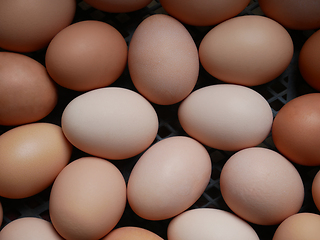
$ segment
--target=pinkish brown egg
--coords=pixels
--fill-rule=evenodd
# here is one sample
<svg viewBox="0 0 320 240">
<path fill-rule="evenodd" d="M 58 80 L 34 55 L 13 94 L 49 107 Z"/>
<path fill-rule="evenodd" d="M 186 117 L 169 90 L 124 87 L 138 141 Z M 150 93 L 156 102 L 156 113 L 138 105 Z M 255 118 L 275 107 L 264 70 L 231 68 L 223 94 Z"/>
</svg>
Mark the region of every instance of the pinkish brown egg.
<svg viewBox="0 0 320 240">
<path fill-rule="evenodd" d="M 126 226 L 128 227 L 124 227 L 118 228 L 112 231 L 105 237 L 101 240 L 123 240 L 127 239 L 134 240 L 164 240 L 156 234 L 146 229 L 138 227 Z"/>
<path fill-rule="evenodd" d="M 150 3 L 153 1 L 151 0 L 133 0 L 135 1 L 129 0 L 84 0 L 85 2 L 94 7 L 98 9 L 106 12 L 119 13 L 123 13 L 135 11 L 141 9 L 145 7 Z"/>
</svg>

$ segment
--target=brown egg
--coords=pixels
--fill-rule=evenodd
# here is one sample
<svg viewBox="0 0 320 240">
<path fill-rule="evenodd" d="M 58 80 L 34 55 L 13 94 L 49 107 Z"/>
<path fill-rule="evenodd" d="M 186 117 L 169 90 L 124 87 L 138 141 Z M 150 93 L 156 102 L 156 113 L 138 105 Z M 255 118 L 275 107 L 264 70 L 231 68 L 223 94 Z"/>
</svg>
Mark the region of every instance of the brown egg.
<svg viewBox="0 0 320 240">
<path fill-rule="evenodd" d="M 299 69 L 302 76 L 307 83 L 312 87 L 318 91 L 320 91 L 320 43 L 319 45 L 320 39 L 320 30 L 318 30 L 309 37 L 302 47 L 299 57 Z"/>
<path fill-rule="evenodd" d="M 25 198 L 36 194 L 43 190 L 51 185 L 58 174 L 68 163 L 71 155 L 72 147 L 70 143 L 65 138 L 60 127 L 56 125 L 48 123 L 31 123 L 14 128 L 6 132 L 0 136 L 0 196 L 8 198 Z"/>
<path fill-rule="evenodd" d="M 207 72 L 218 79 L 228 83 L 238 84 L 248 86 L 260 85 L 269 82 L 279 76 L 290 64 L 293 54 L 293 43 L 291 37 L 284 27 L 275 21 L 266 17 L 260 16 L 249 15 L 232 18 L 219 24 L 208 32 L 201 42 L 199 49 L 199 55 L 201 64 Z"/>
<path fill-rule="evenodd" d="M 126 185 L 123 176 L 116 166 L 104 159 L 92 157 L 83 157 L 72 162 L 62 170 L 56 179 L 53 185 L 49 201 L 49 205 L 50 217 L 54 227 L 63 238 L 73 240 L 97 240 L 103 237 L 113 229 L 120 219 L 124 211 L 126 203 Z"/>
<path fill-rule="evenodd" d="M 316 29 L 320 27 L 320 1 L 308 0 L 280 0 L 282 1 L 276 0 L 258 0 L 261 9 L 265 14 L 267 16 L 275 20 L 287 28 L 298 30 L 303 30 Z"/>
<path fill-rule="evenodd" d="M 296 163 L 308 166 L 316 166 L 320 165 L 320 136 L 319 132 L 320 124 L 320 93 L 313 93 L 300 96 L 290 101 L 282 107 L 275 117 L 272 128 L 272 135 L 274 143 L 278 150 L 286 157 L 290 160 Z"/>
<path fill-rule="evenodd" d="M 222 197 L 233 212 L 242 218 L 250 222 L 261 225 L 273 225 L 278 224 L 288 217 L 298 212 L 302 205 L 304 198 L 304 186 L 301 178 L 298 172 L 291 162 L 278 153 L 266 148 L 254 147 L 242 150 L 237 152 L 228 159 L 222 169 L 220 179 L 220 186 Z"/>
<path fill-rule="evenodd" d="M 168 13 L 182 22 L 192 25 L 199 26 L 205 26 L 214 25 L 233 17 L 239 14 L 249 4 L 250 0 L 160 0 L 160 2 L 163 7 Z"/>
<path fill-rule="evenodd" d="M 63 240 L 63 238 L 56 232 L 51 223 L 47 221 L 40 218 L 32 217 L 24 217 L 15 220 L 6 225 L 0 232 L 0 239 L 7 240 L 15 240 L 19 239 L 28 240 Z"/>
<path fill-rule="evenodd" d="M 320 209 L 320 171 L 318 171 L 313 180 L 312 187 L 312 194 L 313 200 L 315 204 L 319 211 Z"/>
<path fill-rule="evenodd" d="M 151 0 L 133 0 L 135 1 L 129 0 L 84 0 L 85 2 L 94 7 L 100 10 L 108 12 L 117 13 L 123 13 L 135 11 L 141 9 L 145 7 L 150 3 L 153 1 Z"/>
<path fill-rule="evenodd" d="M 157 104 L 168 105 L 176 103 L 184 99 L 192 90 L 197 82 L 199 71 L 199 61 L 197 48 L 190 34 L 184 26 L 178 21 L 172 17 L 162 14 L 156 14 L 145 19 L 137 28 L 134 33 L 129 46 L 128 65 L 130 74 L 132 81 L 139 92 L 150 101 Z"/>
<path fill-rule="evenodd" d="M 45 58 L 47 70 L 52 79 L 60 85 L 66 88 L 78 91 L 86 91 L 102 87 L 109 85 L 118 79 L 124 70 L 127 62 L 127 45 L 122 35 L 115 28 L 108 24 L 103 22 L 92 20 L 88 20 L 75 23 L 62 30 L 53 38 L 48 47 Z"/>
<path fill-rule="evenodd" d="M 22 54 L 7 52 L 0 52 L 0 125 L 20 125 L 37 121 L 48 115 L 56 105 L 58 97 L 56 86 L 48 74 L 44 66 L 35 60 Z"/>
<path fill-rule="evenodd" d="M 76 0 L 57 0 L 53 1 L 49 0 L 12 0 L 8 1 L 0 1 L 0 47 L 9 50 L 19 52 L 30 52 L 38 50 L 45 47 L 58 32 L 70 24 L 74 17 L 76 9 Z"/>
<path fill-rule="evenodd" d="M 129 227 L 124 227 L 118 228 L 112 231 L 105 237 L 101 240 L 124 240 L 128 239 L 133 240 L 164 240 L 156 234 L 148 230 L 139 227 L 135 227 L 127 226 Z"/>
<path fill-rule="evenodd" d="M 318 240 L 320 235 L 320 215 L 313 213 L 302 212 L 304 213 L 298 213 L 291 216 L 284 220 L 277 228 L 272 240 L 300 240 L 304 239 L 309 240 Z"/>
</svg>

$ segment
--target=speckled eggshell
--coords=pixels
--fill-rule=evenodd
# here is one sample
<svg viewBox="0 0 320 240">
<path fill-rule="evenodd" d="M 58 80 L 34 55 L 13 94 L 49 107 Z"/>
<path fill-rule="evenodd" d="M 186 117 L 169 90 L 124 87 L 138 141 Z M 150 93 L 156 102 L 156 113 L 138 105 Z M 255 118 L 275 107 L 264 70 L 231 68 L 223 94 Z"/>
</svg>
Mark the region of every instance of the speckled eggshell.
<svg viewBox="0 0 320 240">
<path fill-rule="evenodd" d="M 250 0 L 159 0 L 164 9 L 172 16 L 176 18 L 180 21 L 190 25 L 199 26 L 208 26 L 217 24 L 230 18 L 234 17 L 244 10 L 247 5 L 249 4 Z"/>
<path fill-rule="evenodd" d="M 267 137 L 271 129 L 273 118 L 272 110 L 267 101 L 257 92 L 247 87 L 231 84 L 217 84 L 198 89 L 189 95 L 179 106 L 178 113 L 180 124 L 187 134 L 204 144 L 210 147 L 222 150 L 231 151 L 236 151 L 241 149 L 258 145 Z"/>
<path fill-rule="evenodd" d="M 220 177 L 220 186 L 222 197 L 233 212 L 245 220 L 255 224 L 264 225 L 273 225 L 281 223 L 285 219 L 290 216 L 297 213 L 301 209 L 304 198 L 304 185 L 297 169 L 293 166 L 291 162 L 275 151 L 266 148 L 254 147 L 239 151 L 230 157 L 225 164 L 222 169 Z"/>
<path fill-rule="evenodd" d="M 72 162 L 63 169 L 57 177 L 52 188 L 49 201 L 49 208 L 50 216 L 53 226 L 62 237 L 69 240 L 96 240 L 100 239 L 110 232 L 116 225 L 120 219 L 124 211 L 126 203 L 126 185 L 123 176 L 116 166 L 104 159 L 93 157 L 83 157 Z"/>
<path fill-rule="evenodd" d="M 11 1 L 0 1 L 0 47 L 11 51 L 22 52 L 32 52 L 46 47 L 54 36 L 73 21 L 76 9 L 76 0 L 57 0 L 53 1 L 49 0 L 15 0 Z"/>
<path fill-rule="evenodd" d="M 40 218 L 32 217 L 25 217 L 14 220 L 5 226 L 0 232 L 0 239 L 7 240 L 16 240 L 20 239 L 27 240 L 63 240 L 63 238 L 56 232 L 51 223 L 47 221 Z"/>
<path fill-rule="evenodd" d="M 205 70 L 210 74 L 221 81 L 248 86 L 254 86 L 263 84 L 269 82 L 279 76 L 289 65 L 293 56 L 294 47 L 291 37 L 285 28 L 275 21 L 266 17 L 255 15 L 247 15 L 232 18 L 221 23 L 216 26 L 207 33 L 202 40 L 199 47 L 199 53 L 200 61 Z"/>
<path fill-rule="evenodd" d="M 79 149 L 92 155 L 113 160 L 129 158 L 134 156 L 140 153 L 150 146 L 155 139 L 158 131 L 158 119 L 157 114 L 152 105 L 143 97 L 139 94 L 131 90 L 118 87 L 108 87 L 90 91 L 78 96 L 69 103 L 62 114 L 62 128 L 65 135 L 72 144 Z"/>
<path fill-rule="evenodd" d="M 180 136 L 175 136 L 164 139 L 150 147 L 140 158 L 134 167 L 129 177 L 127 189 L 128 202 L 135 213 L 143 218 L 151 220 L 162 220 L 170 218 L 184 211 L 190 207 L 195 203 L 204 191 L 209 182 L 211 174 L 211 164 L 210 157 L 205 147 L 192 138 Z"/>
<path fill-rule="evenodd" d="M 176 103 L 184 99 L 191 92 L 195 85 L 198 78 L 199 70 L 199 61 L 197 48 L 190 34 L 184 26 L 177 20 L 167 15 L 161 14 L 155 14 L 145 19 L 136 29 L 133 35 L 129 46 L 128 59 L 128 65 L 130 74 L 132 81 L 139 92 L 149 100 L 154 103 L 162 105 L 168 105 Z"/>
<path fill-rule="evenodd" d="M 151 0 L 137 0 L 131 1 L 133 0 L 85 0 L 83 1 L 94 7 L 98 9 L 106 12 L 119 13 L 123 13 L 136 11 L 145 7 L 150 3 L 153 1 Z"/>
<path fill-rule="evenodd" d="M 72 145 L 68 142 L 63 133 L 61 127 L 50 123 L 32 123 L 13 128 L 4 133 L 0 137 L 0 196 L 8 198 L 27 198 L 40 192 L 51 185 L 58 174 L 68 163 L 70 159 L 72 150 Z"/>
<path fill-rule="evenodd" d="M 260 240 L 257 234 L 251 226 L 247 222 L 235 215 L 229 212 L 217 209 L 207 208 L 199 208 L 197 209 L 188 210 L 173 218 L 170 223 L 167 230 L 168 240 L 192 240 L 196 239 L 207 240 L 232 240 L 236 239 L 239 240 Z"/>
<path fill-rule="evenodd" d="M 48 115 L 55 108 L 58 98 L 56 85 L 49 76 L 45 68 L 42 64 L 31 58 L 22 54 L 9 52 L 0 52 L 0 125 L 19 125 L 37 121 Z"/>
<path fill-rule="evenodd" d="M 58 33 L 51 41 L 47 49 L 45 57 L 47 71 L 54 81 L 66 88 L 78 91 L 86 91 L 102 87 L 108 86 L 119 78 L 124 70 L 127 63 L 127 45 L 124 38 L 119 31 L 109 24 L 100 21 L 92 20 L 88 20 L 75 23 L 67 27 Z"/>
<path fill-rule="evenodd" d="M 101 240 L 124 240 L 128 239 L 133 240 L 164 240 L 156 234 L 146 229 L 138 227 L 128 226 L 126 227 L 121 227 L 116 229 L 112 231 L 105 237 Z"/>
</svg>

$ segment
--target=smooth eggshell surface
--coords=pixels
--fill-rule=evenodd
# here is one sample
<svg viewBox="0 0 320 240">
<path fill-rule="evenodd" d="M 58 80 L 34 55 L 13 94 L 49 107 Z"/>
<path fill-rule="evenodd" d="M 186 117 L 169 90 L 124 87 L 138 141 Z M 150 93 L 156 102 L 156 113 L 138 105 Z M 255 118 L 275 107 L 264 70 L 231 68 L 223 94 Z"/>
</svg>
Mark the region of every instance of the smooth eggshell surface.
<svg viewBox="0 0 320 240">
<path fill-rule="evenodd" d="M 318 172 L 315 176 L 313 180 L 312 187 L 312 194 L 313 200 L 315 204 L 319 211 L 320 209 L 320 173 L 318 170 Z"/>
<path fill-rule="evenodd" d="M 0 52 L 0 125 L 19 125 L 37 121 L 45 117 L 53 110 L 56 105 L 58 97 L 56 86 L 48 74 L 44 66 L 35 60 L 27 56 L 18 53 L 6 52 Z"/>
<path fill-rule="evenodd" d="M 304 213 L 298 213 L 291 216 L 284 220 L 277 228 L 272 240 L 300 240 L 304 239 L 313 240 L 318 240 L 320 233 L 320 215 L 312 213 L 302 212 Z"/>
<path fill-rule="evenodd" d="M 206 145 L 213 148 L 230 151 L 236 151 L 248 147 L 252 147 L 258 145 L 267 137 L 270 132 L 273 119 L 272 111 L 267 101 L 257 92 L 249 88 L 242 86 L 230 84 L 218 84 L 210 86 L 204 87 L 197 90 L 190 94 L 181 104 L 178 110 L 178 115 L 180 123 L 184 130 L 192 137 Z"/>
<path fill-rule="evenodd" d="M 60 235 L 66 239 L 71 240 L 97 240 L 103 237 L 113 229 L 120 219 L 123 214 L 126 203 L 126 187 L 124 179 L 120 171 L 111 163 L 107 160 L 93 157 L 83 157 L 72 162 L 62 170 L 56 179 L 53 185 L 49 201 L 49 205 L 50 217 L 53 225 Z"/>
<path fill-rule="evenodd" d="M 309 93 L 311 94 L 306 94 L 293 99 L 287 103 L 280 109 L 275 118 L 272 128 L 272 135 L 275 146 L 280 152 L 290 160 L 301 165 L 310 166 L 316 166 L 320 165 L 320 137 L 319 133 L 320 123 L 320 93 Z"/>
<path fill-rule="evenodd" d="M 133 240 L 164 240 L 156 234 L 146 229 L 144 229 L 139 227 L 135 227 L 127 226 L 129 227 L 124 227 L 118 228 L 112 231 L 105 237 L 101 240 L 124 240 L 128 239 Z"/>
<path fill-rule="evenodd" d="M 150 146 L 154 140 L 158 130 L 158 117 L 152 105 L 144 98 L 136 92 L 124 88 L 112 87 L 93 90 L 85 93 L 72 100 L 65 109 L 62 116 L 62 128 L 65 135 L 72 144 L 83 151 L 96 156 L 111 159 L 123 159 L 132 157 L 140 153 Z"/>
<path fill-rule="evenodd" d="M 167 232 L 168 240 L 192 240 L 196 239 L 207 240 L 235 240 L 233 239 L 242 240 L 260 240 L 253 228 L 246 222 L 240 218 L 233 214 L 222 210 L 217 209 L 205 208 L 199 208 L 197 209 L 189 210 L 184 212 L 173 219 L 169 224 Z"/>
<path fill-rule="evenodd" d="M 60 31 L 71 23 L 74 17 L 76 9 L 76 0 L 57 0 L 53 1 L 47 0 L 16 0 L 14 1 L 0 1 L 0 47 L 9 50 L 19 52 L 32 52 L 38 50 L 47 46 L 53 37 Z"/>
<path fill-rule="evenodd" d="M 209 26 L 214 25 L 233 17 L 239 14 L 249 4 L 250 0 L 197 0 L 199 1 L 191 0 L 159 0 L 162 6 L 168 13 L 182 22 L 192 25 L 199 26 Z"/>
<path fill-rule="evenodd" d="M 157 104 L 164 105 L 168 105 L 176 103 L 184 99 L 192 90 L 197 82 L 199 71 L 199 61 L 197 48 L 190 34 L 184 26 L 177 20 L 169 16 L 162 14 L 156 14 L 145 19 L 136 29 L 130 42 L 128 56 L 128 65 L 130 74 L 132 81 L 139 92 L 149 100 Z"/>
<path fill-rule="evenodd" d="M 25 198 L 36 194 L 43 190 L 51 185 L 58 174 L 68 163 L 70 159 L 72 150 L 72 145 L 68 142 L 59 126 L 49 123 L 31 123 L 14 128 L 4 133 L 0 137 L 0 196 L 8 198 Z"/>
<path fill-rule="evenodd" d="M 242 218 L 250 222 L 261 225 L 271 225 L 278 224 L 288 217 L 298 212 L 302 205 L 304 198 L 304 186 L 301 178 L 298 172 L 291 162 L 278 153 L 272 150 L 258 147 L 243 149 L 236 153 L 229 158 L 223 167 L 221 172 L 220 181 L 221 194 L 225 201 L 232 211 Z"/>
<path fill-rule="evenodd" d="M 85 2 L 97 9 L 107 12 L 118 13 L 123 13 L 135 11 L 143 8 L 147 6 L 153 0 L 133 0 L 135 1 L 129 0 L 84 0 L 84 2 Z"/>
<path fill-rule="evenodd" d="M 53 38 L 48 47 L 45 58 L 47 70 L 52 79 L 60 85 L 67 88 L 78 91 L 86 91 L 102 87 L 108 86 L 119 78 L 123 71 L 127 63 L 127 45 L 122 35 L 115 28 L 108 24 L 100 21 L 92 20 L 88 20 L 75 23 L 62 30 Z"/>
<path fill-rule="evenodd" d="M 293 56 L 293 43 L 291 37 L 285 28 L 275 21 L 269 18 L 261 16 L 247 15 L 232 18 L 219 24 L 209 31 L 202 40 L 199 49 L 199 55 L 201 64 L 207 72 L 221 81 L 248 86 L 254 86 L 263 84 L 269 82 L 279 76 L 289 65 Z"/>
<path fill-rule="evenodd" d="M 20 239 L 27 240 L 63 240 L 63 238 L 56 232 L 51 223 L 45 220 L 39 218 L 33 217 L 24 217 L 15 220 L 6 225 L 0 232 L 0 239 L 7 240 L 16 240 Z"/>
<path fill-rule="evenodd" d="M 136 214 L 143 218 L 151 220 L 163 220 L 174 216 L 182 212 L 194 204 L 204 191 L 209 182 L 211 174 L 211 162 L 210 157 L 206 149 L 197 141 L 188 137 L 176 136 L 164 139 L 150 147 L 140 158 L 134 167 L 129 177 L 127 189 L 128 201 L 131 207 Z"/>
<path fill-rule="evenodd" d="M 285 27 L 290 29 L 301 30 L 307 30 L 316 29 L 320 27 L 320 2 L 312 0 L 284 0 L 280 1 L 276 0 L 259 0 L 259 5 L 264 14 L 269 17 L 275 20 Z"/>
<path fill-rule="evenodd" d="M 299 56 L 299 69 L 302 76 L 307 83 L 312 87 L 318 91 L 320 91 L 320 43 L 319 45 L 320 39 L 320 30 L 318 30 L 309 37 L 304 44 L 301 49 Z M 320 5 L 319 8 L 320 10 Z"/>
</svg>

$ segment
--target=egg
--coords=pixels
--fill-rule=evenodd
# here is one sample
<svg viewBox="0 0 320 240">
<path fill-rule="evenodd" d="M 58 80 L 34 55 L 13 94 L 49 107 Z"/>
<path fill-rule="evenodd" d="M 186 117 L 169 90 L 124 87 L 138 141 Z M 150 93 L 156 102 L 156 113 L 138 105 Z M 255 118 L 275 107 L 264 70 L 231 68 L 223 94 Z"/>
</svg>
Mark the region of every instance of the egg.
<svg viewBox="0 0 320 240">
<path fill-rule="evenodd" d="M 0 137 L 0 196 L 8 198 L 25 198 L 36 194 L 42 191 L 51 185 L 58 174 L 68 163 L 70 159 L 72 151 L 72 146 L 64 136 L 60 126 L 49 123 L 32 123 L 13 128 L 4 133 Z"/>
<path fill-rule="evenodd" d="M 320 91 L 320 57 L 320 48 L 319 44 L 320 38 L 320 30 L 318 30 L 311 35 L 302 46 L 299 56 L 299 69 L 302 76 L 305 81 L 312 87 L 318 91 Z"/>
<path fill-rule="evenodd" d="M 63 169 L 57 177 L 52 187 L 49 202 L 49 208 L 50 216 L 53 226 L 62 237 L 69 240 L 88 240 L 86 239 L 96 240 L 100 239 L 110 232 L 120 220 L 126 205 L 126 187 L 124 179 L 118 168 L 108 161 L 104 159 L 92 157 L 83 157 L 72 162 Z"/>
<path fill-rule="evenodd" d="M 155 139 L 158 131 L 158 119 L 157 114 L 152 105 L 143 97 L 139 94 L 131 90 L 117 87 L 110 87 L 93 90 L 85 93 L 72 100 L 65 108 L 62 115 L 62 128 L 65 135 L 70 142 L 76 147 L 85 152 L 95 156 L 114 160 L 130 158 L 140 153 L 150 146 Z"/>
<path fill-rule="evenodd" d="M 320 209 L 320 172 L 318 171 L 313 180 L 312 185 L 312 189 L 311 187 L 313 201 L 319 211 Z"/>
<path fill-rule="evenodd" d="M 151 0 L 137 0 L 133 1 L 129 0 L 84 0 L 85 2 L 94 7 L 100 10 L 108 12 L 117 13 L 123 13 L 136 11 L 145 7 L 150 3 L 153 1 Z"/>
<path fill-rule="evenodd" d="M 127 45 L 124 38 L 116 28 L 104 22 L 93 20 L 88 20 L 75 23 L 67 27 L 58 33 L 51 41 L 47 49 L 45 57 L 46 67 L 49 74 L 56 83 L 66 88 L 78 91 L 87 91 L 98 88 L 104 87 L 109 85 L 118 79 L 124 70 L 127 63 Z"/>
<path fill-rule="evenodd" d="M 313 213 L 304 212 L 302 213 L 298 213 L 291 216 L 284 220 L 277 228 L 272 240 L 288 240 L 286 239 L 295 240 L 306 239 L 311 240 L 315 240 L 319 239 L 320 229 L 320 215 Z"/>
<path fill-rule="evenodd" d="M 181 136 L 175 136 L 161 140 L 146 150 L 135 165 L 129 177 L 127 188 L 127 192 L 128 202 L 133 211 L 142 218 L 150 220 L 163 220 L 173 217 L 191 207 L 203 193 L 209 182 L 211 174 L 211 162 L 210 157 L 206 149 L 198 142 L 192 138 Z"/>
<path fill-rule="evenodd" d="M 178 111 L 178 116 L 180 124 L 187 134 L 196 139 L 205 145 L 214 148 L 229 151 L 236 151 L 241 149 L 258 145 L 267 137 L 270 132 L 273 120 L 273 116 L 271 108 L 267 101 L 257 92 L 247 87 L 231 84 L 216 84 L 210 86 L 204 87 L 197 90 L 190 94 L 180 105 Z"/>
<path fill-rule="evenodd" d="M 167 230 L 168 240 L 192 240 L 196 239 L 209 240 L 213 239 L 216 240 L 227 240 L 231 239 L 244 240 L 260 240 L 257 234 L 251 226 L 245 221 L 233 214 L 224 210 L 208 208 L 199 208 L 186 211 L 177 216 L 170 222 Z"/>
<path fill-rule="evenodd" d="M 285 28 L 275 21 L 266 17 L 255 15 L 248 15 L 244 16 L 240 16 L 224 21 L 213 28 L 205 35 L 200 44 L 199 49 L 199 53 L 200 61 L 205 70 L 214 77 L 224 82 L 250 86 L 260 85 L 271 81 L 283 73 L 290 63 L 293 56 L 294 47 L 291 37 Z"/>
<path fill-rule="evenodd" d="M 316 166 L 320 165 L 320 138 L 318 132 L 320 125 L 320 111 L 319 107 L 320 101 L 320 93 L 310 93 L 295 98 L 284 105 L 277 114 L 274 120 L 272 128 L 272 135 L 273 141 L 277 149 L 288 159 L 298 164 L 308 166 Z"/>
<path fill-rule="evenodd" d="M 6 225 L 0 232 L 0 239 L 7 240 L 15 240 L 19 239 L 30 240 L 44 240 L 42 239 L 51 240 L 63 240 L 63 238 L 56 232 L 51 223 L 47 221 L 40 218 L 32 217 L 24 217 L 15 220 Z"/>
<path fill-rule="evenodd" d="M 112 231 L 105 237 L 101 240 L 119 240 L 123 239 L 138 240 L 164 240 L 156 234 L 148 230 L 143 228 L 130 226 L 128 226 L 124 227 L 118 228 Z"/>
<path fill-rule="evenodd" d="M 76 9 L 76 0 L 57 0 L 53 1 L 47 0 L 14 0 L 10 1 L 0 1 L 0 47 L 7 50 L 18 52 L 32 52 L 46 47 L 54 36 L 60 31 L 69 25 L 73 20 Z"/>
<path fill-rule="evenodd" d="M 133 35 L 129 46 L 128 59 L 128 67 L 132 81 L 138 91 L 151 102 L 162 105 L 170 105 L 181 101 L 192 91 L 197 81 L 199 72 L 199 61 L 197 48 L 190 34 L 184 26 L 177 20 L 172 17 L 162 14 L 155 14 L 145 19 L 136 29 Z"/>
<path fill-rule="evenodd" d="M 275 151 L 266 148 L 254 147 L 239 151 L 230 157 L 222 168 L 220 179 L 220 187 L 222 196 L 226 203 L 235 214 L 252 223 L 262 225 L 273 225 L 278 224 L 288 217 L 298 212 L 302 206 L 304 198 L 304 185 L 297 169 L 293 166 L 291 162 Z"/>
<path fill-rule="evenodd" d="M 316 29 L 320 27 L 320 1 L 306 0 L 302 1 L 298 0 L 284 0 L 280 1 L 274 0 L 258 0 L 260 8 L 265 14 L 267 16 L 275 20 L 285 27 L 288 28 L 298 30 L 305 30 Z"/>
<path fill-rule="evenodd" d="M 196 0 L 160 0 L 160 2 L 163 7 L 168 13 L 182 22 L 186 24 L 197 26 L 208 26 L 217 24 L 230 18 L 234 17 L 244 10 L 247 5 L 249 4 L 250 0 Z"/>
<path fill-rule="evenodd" d="M 55 84 L 50 77 L 42 64 L 31 58 L 22 54 L 9 52 L 0 52 L 0 125 L 9 125 L 9 126 L 25 124 L 37 121 L 48 115 L 55 108 L 58 98 L 57 89 Z"/>
</svg>

